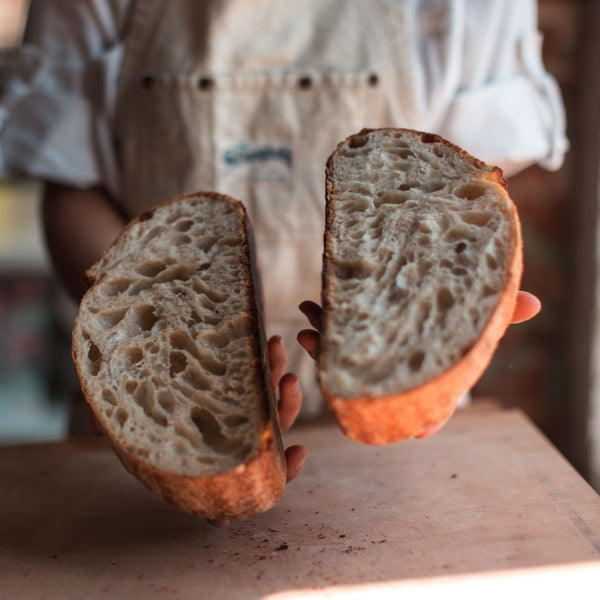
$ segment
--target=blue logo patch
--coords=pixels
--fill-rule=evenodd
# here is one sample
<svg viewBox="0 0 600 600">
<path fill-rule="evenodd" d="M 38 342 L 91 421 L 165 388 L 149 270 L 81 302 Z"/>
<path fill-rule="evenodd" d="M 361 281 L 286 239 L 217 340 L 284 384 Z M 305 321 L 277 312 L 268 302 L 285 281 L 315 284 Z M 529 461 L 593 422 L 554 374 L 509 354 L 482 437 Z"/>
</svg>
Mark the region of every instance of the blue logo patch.
<svg viewBox="0 0 600 600">
<path fill-rule="evenodd" d="M 239 143 L 224 150 L 221 156 L 221 176 L 229 182 L 273 182 L 286 183 L 290 182 L 293 162 L 292 149 L 290 145 L 279 143 L 269 143 L 259 144 Z"/>
</svg>

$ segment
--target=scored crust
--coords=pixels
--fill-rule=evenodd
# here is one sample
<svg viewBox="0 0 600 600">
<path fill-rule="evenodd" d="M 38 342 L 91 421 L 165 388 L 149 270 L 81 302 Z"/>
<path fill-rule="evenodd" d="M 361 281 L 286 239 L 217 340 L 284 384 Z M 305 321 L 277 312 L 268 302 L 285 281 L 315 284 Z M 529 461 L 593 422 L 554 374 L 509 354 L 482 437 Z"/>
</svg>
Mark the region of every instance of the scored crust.
<svg viewBox="0 0 600 600">
<path fill-rule="evenodd" d="M 264 325 L 262 295 L 251 226 L 243 205 L 235 199 L 212 192 L 182 195 L 156 208 L 140 213 L 125 229 L 106 253 L 86 274 L 89 288 L 84 297 L 73 330 L 72 354 L 84 395 L 100 427 L 106 434 L 123 465 L 155 494 L 185 511 L 210 519 L 242 519 L 267 510 L 280 499 L 285 485 L 286 467 L 277 416 L 275 394 L 271 379 Z M 229 445 L 223 444 L 219 451 L 226 447 L 233 457 L 218 457 L 223 467 L 212 469 L 201 465 L 219 462 L 203 444 L 202 436 L 215 434 L 203 423 L 196 434 L 195 447 L 191 448 L 189 439 L 182 439 L 182 431 L 190 438 L 189 420 L 183 423 L 177 408 L 169 407 L 172 414 L 161 409 L 155 398 L 141 402 L 127 398 L 123 388 L 111 382 L 109 373 L 116 373 L 115 363 L 108 362 L 112 369 L 90 370 L 90 352 L 93 346 L 94 324 L 105 307 L 98 307 L 99 289 L 128 270 L 128 262 L 139 257 L 152 259 L 145 263 L 143 285 L 138 282 L 119 292 L 118 297 L 126 316 L 137 305 L 125 297 L 133 288 L 144 290 L 144 302 L 169 303 L 155 288 L 173 285 L 195 299 L 193 274 L 185 281 L 186 268 L 173 275 L 174 285 L 166 277 L 154 276 L 157 261 L 169 252 L 161 247 L 158 256 L 132 244 L 132 240 L 143 239 L 157 214 L 168 215 L 168 211 L 193 211 L 196 202 L 222 203 L 239 228 L 236 234 L 241 241 L 240 257 L 243 280 L 239 282 L 241 300 L 246 317 L 243 336 L 250 346 L 241 365 L 252 376 L 238 383 L 258 405 L 251 409 L 258 420 L 252 431 L 245 433 L 244 456 L 238 456 L 242 444 L 233 439 Z M 115 418 L 118 410 L 124 407 L 129 413 L 128 417 L 141 432 L 136 438 L 127 437 Z M 165 317 L 161 324 L 161 315 L 166 306 L 156 308 L 146 328 L 151 335 L 173 326 Z M 160 376 L 156 364 L 150 361 L 140 384 Z M 221 323 L 215 316 L 220 310 L 214 309 L 208 327 L 215 340 Z M 180 378 L 174 398 L 185 388 L 191 396 L 198 392 Z M 106 406 L 104 386 L 112 383 L 110 398 L 115 407 Z M 176 378 L 188 374 L 180 363 L 172 365 Z M 198 239 L 198 250 L 193 250 L 189 264 L 194 263 L 204 243 Z M 232 419 L 244 424 L 239 405 Z M 114 327 L 109 332 L 112 340 L 124 331 Z M 178 443 L 181 437 L 180 451 L 175 452 L 164 448 Z M 172 382 L 168 378 L 161 391 L 168 395 Z M 144 436 L 144 427 L 156 441 L 148 444 Z M 209 456 L 201 456 L 194 462 L 197 446 Z M 201 392 L 214 404 L 210 387 Z M 193 221 L 202 222 L 204 215 L 193 213 Z M 207 259 L 205 255 L 199 269 L 207 270 Z M 110 345 L 110 352 L 114 354 L 121 348 Z M 209 241 L 216 248 L 220 242 L 214 238 Z M 178 347 L 173 354 L 181 355 L 184 351 Z M 188 218 L 184 220 L 187 230 L 192 220 Z M 189 399 L 196 403 L 201 395 Z M 230 430 L 218 431 L 221 437 Z M 214 414 L 209 424 L 215 426 Z M 202 283 L 199 294 L 207 287 Z M 204 298 L 208 306 L 215 304 Z M 121 347 L 132 340 L 125 339 Z"/>
<path fill-rule="evenodd" d="M 386 444 L 413 437 L 446 420 L 452 413 L 460 396 L 469 391 L 485 370 L 512 317 L 522 271 L 522 245 L 519 219 L 515 208 L 507 193 L 507 184 L 499 169 L 487 165 L 439 136 L 410 130 L 395 129 L 365 130 L 340 142 L 326 163 L 326 214 L 322 282 L 323 323 L 318 362 L 318 376 L 321 389 L 334 416 L 347 436 L 357 441 L 372 444 Z M 394 385 L 386 387 L 385 378 L 364 384 L 360 381 L 369 369 L 360 367 L 360 353 L 369 354 L 370 346 L 353 347 L 356 336 L 351 322 L 358 309 L 354 299 L 340 294 L 340 276 L 368 280 L 372 275 L 359 248 L 361 241 L 356 239 L 340 239 L 350 228 L 339 227 L 342 195 L 348 201 L 360 204 L 360 223 L 366 222 L 362 215 L 377 214 L 377 210 L 371 211 L 369 194 L 383 193 L 379 183 L 373 183 L 368 190 L 357 181 L 343 182 L 342 177 L 360 179 L 354 171 L 342 171 L 336 166 L 342 154 L 356 152 L 355 161 L 362 161 L 369 152 L 377 152 L 378 141 L 395 135 L 419 155 L 422 146 L 435 147 L 440 156 L 446 154 L 472 172 L 472 179 L 489 185 L 505 211 L 504 226 L 511 241 L 501 248 L 503 275 L 501 288 L 485 300 L 494 304 L 481 317 L 477 336 L 461 349 L 451 349 L 457 355 L 442 368 L 425 370 L 420 381 L 415 374 L 413 385 L 404 385 L 401 370 Z M 406 309 L 384 324 L 387 329 L 401 328 L 417 330 Z M 350 276 L 343 270 L 348 268 L 341 258 L 345 248 L 352 245 L 353 261 Z M 376 304 L 377 298 L 373 296 L 362 303 L 372 307 L 371 321 L 389 316 L 377 314 Z M 440 203 L 448 188 L 440 185 L 432 187 L 435 200 Z M 343 309 L 351 316 L 346 324 L 335 324 L 335 318 Z M 351 378 L 345 371 L 344 361 L 353 360 Z M 402 210 L 405 197 L 393 199 L 398 205 L 394 210 Z M 446 347 L 452 348 L 452 335 L 460 336 L 451 330 Z M 373 178 L 385 178 L 381 173 L 388 167 L 380 168 Z M 435 257 L 428 262 L 439 260 L 432 248 L 425 250 Z M 345 345 L 340 352 L 333 340 L 336 334 L 338 338 L 338 346 Z M 411 369 L 406 369 L 407 381 L 411 381 Z M 393 193 L 410 195 L 414 190 Z M 431 196 L 426 190 L 421 196 L 425 199 Z M 478 275 L 469 273 L 472 280 Z M 349 195 L 345 188 L 353 190 Z M 408 184 L 399 189 L 408 189 Z"/>
</svg>

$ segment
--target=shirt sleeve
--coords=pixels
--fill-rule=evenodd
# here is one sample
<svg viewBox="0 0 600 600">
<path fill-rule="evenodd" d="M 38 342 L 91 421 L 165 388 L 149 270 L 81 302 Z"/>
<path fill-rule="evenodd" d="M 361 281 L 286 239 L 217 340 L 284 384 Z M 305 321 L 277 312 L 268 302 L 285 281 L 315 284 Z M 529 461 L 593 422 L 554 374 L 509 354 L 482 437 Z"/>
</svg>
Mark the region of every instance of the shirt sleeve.
<svg viewBox="0 0 600 600">
<path fill-rule="evenodd" d="M 417 104 L 424 127 L 447 138 L 484 161 L 501 167 L 507 176 L 512 175 L 535 163 L 553 171 L 562 165 L 568 146 L 564 105 L 558 85 L 545 68 L 542 59 L 542 37 L 537 28 L 537 6 L 535 0 L 445 0 L 424 0 L 413 4 L 411 18 L 416 32 L 413 49 Z"/>
<path fill-rule="evenodd" d="M 3 51 L 0 57 L 0 176 L 17 175 L 49 180 L 80 187 L 104 184 L 115 191 L 117 179 L 110 124 L 114 107 L 117 79 L 123 52 L 123 44 L 120 37 L 127 16 L 128 2 L 121 0 L 104 1 L 98 0 L 32 0 L 24 40 L 20 47 Z"/>
</svg>

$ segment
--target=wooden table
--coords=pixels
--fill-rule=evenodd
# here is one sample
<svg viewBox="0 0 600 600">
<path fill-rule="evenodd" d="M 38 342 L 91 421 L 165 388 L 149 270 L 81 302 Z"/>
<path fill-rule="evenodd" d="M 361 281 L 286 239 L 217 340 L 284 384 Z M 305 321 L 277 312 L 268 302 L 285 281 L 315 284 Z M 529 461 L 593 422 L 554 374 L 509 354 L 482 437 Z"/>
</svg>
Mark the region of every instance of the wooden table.
<svg viewBox="0 0 600 600">
<path fill-rule="evenodd" d="M 443 431 L 429 440 L 407 442 L 389 447 L 367 447 L 350 442 L 332 425 L 301 427 L 286 439 L 288 443 L 306 443 L 310 453 L 303 475 L 289 485 L 282 501 L 268 513 L 220 530 L 159 501 L 126 473 L 102 439 L 0 449 L 0 598 L 112 598 L 143 599 L 228 598 L 398 598 L 402 592 L 418 592 L 420 598 L 439 597 L 439 593 L 456 593 L 456 598 L 525 597 L 524 592 L 563 597 L 584 585 L 600 594 L 600 498 L 520 412 L 476 407 L 460 411 Z"/>
</svg>

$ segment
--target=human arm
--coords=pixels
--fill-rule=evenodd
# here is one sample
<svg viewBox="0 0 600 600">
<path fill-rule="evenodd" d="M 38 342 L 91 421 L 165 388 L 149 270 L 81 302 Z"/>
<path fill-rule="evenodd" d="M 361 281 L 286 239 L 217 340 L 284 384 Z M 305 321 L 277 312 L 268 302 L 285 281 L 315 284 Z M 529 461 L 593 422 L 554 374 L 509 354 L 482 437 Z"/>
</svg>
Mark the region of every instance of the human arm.
<svg viewBox="0 0 600 600">
<path fill-rule="evenodd" d="M 125 219 L 113 205 L 107 193 L 101 188 L 79 189 L 51 183 L 47 183 L 44 187 L 42 206 L 42 223 L 47 247 L 55 272 L 65 288 L 75 300 L 79 300 L 85 291 L 84 273 L 94 262 L 98 260 L 122 230 L 125 224 Z"/>
</svg>

